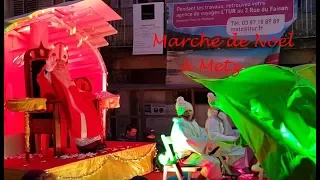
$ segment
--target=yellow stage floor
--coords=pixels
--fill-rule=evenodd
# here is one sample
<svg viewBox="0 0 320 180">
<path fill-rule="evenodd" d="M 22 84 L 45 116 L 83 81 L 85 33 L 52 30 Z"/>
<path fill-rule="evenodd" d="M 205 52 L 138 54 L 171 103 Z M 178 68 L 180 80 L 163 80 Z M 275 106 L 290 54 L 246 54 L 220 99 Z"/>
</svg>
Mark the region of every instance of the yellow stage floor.
<svg viewBox="0 0 320 180">
<path fill-rule="evenodd" d="M 43 170 L 55 174 L 60 179 L 72 179 L 95 180 L 128 180 L 135 176 L 142 176 L 153 171 L 153 166 L 152 161 L 156 153 L 155 143 L 141 143 L 133 142 L 135 143 L 123 142 L 107 142 L 107 146 L 108 148 L 106 153 L 100 154 L 94 157 L 83 159 L 79 159 L 75 158 L 67 159 L 54 158 L 52 152 L 42 157 L 35 156 L 27 163 L 22 159 L 13 158 L 4 160 L 4 168 L 5 180 L 20 180 L 27 171 L 32 170 Z M 75 154 L 76 151 L 70 151 L 70 154 Z"/>
</svg>

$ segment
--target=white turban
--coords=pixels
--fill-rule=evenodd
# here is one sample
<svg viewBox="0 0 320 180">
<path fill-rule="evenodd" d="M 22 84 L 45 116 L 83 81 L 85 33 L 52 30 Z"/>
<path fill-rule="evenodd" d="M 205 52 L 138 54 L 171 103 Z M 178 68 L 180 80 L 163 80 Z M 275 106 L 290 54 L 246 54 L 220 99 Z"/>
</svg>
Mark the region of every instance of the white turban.
<svg viewBox="0 0 320 180">
<path fill-rule="evenodd" d="M 181 96 L 177 98 L 176 103 L 176 111 L 178 116 L 180 116 L 184 114 L 187 110 L 192 110 L 193 112 L 193 108 L 192 106 L 189 102 L 185 101 L 183 97 L 182 98 Z"/>
<path fill-rule="evenodd" d="M 216 96 L 212 93 L 208 93 L 207 96 L 208 99 L 208 103 L 209 105 L 217 100 Z"/>
</svg>

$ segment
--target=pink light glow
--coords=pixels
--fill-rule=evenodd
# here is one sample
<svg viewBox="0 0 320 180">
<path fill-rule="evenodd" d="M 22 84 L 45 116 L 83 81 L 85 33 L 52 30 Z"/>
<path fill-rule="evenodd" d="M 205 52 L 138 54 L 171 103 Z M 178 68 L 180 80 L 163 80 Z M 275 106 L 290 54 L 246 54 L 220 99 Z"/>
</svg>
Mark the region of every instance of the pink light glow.
<svg viewBox="0 0 320 180">
<path fill-rule="evenodd" d="M 238 172 L 242 174 L 246 173 L 241 169 L 237 169 Z"/>
<path fill-rule="evenodd" d="M 56 7 L 37 11 L 28 17 L 24 17 L 6 21 L 15 24 L 7 29 L 5 35 L 5 57 L 4 61 L 5 72 L 4 76 L 5 80 L 4 84 L 5 90 L 4 96 L 5 100 L 13 98 L 26 98 L 24 68 L 19 66 L 13 62 L 14 59 L 19 62 L 23 53 L 32 48 L 38 48 L 41 40 L 45 41 L 45 47 L 48 48 L 53 44 L 60 42 L 68 46 L 69 58 L 69 67 L 72 78 L 87 77 L 92 84 L 92 92 L 95 93 L 107 90 L 106 75 L 106 68 L 103 60 L 97 48 L 108 45 L 104 38 L 106 36 L 118 33 L 107 21 L 119 20 L 123 19 L 117 14 L 101 0 L 84 0 L 71 5 L 70 2 L 64 3 Z M 24 133 L 24 124 L 23 113 L 15 113 L 5 110 L 4 119 L 5 123 L 5 135 Z M 39 23 L 33 23 L 36 16 Z M 84 35 L 79 33 L 78 31 L 85 31 Z M 46 28 L 42 25 L 47 23 Z M 31 35 L 34 33 L 38 35 L 35 36 Z M 76 28 L 73 24 L 77 24 Z M 78 14 L 75 17 L 74 13 Z"/>
<path fill-rule="evenodd" d="M 23 43 L 16 38 L 18 37 L 10 36 L 12 37 L 7 37 L 5 43 L 5 57 L 4 66 L 5 70 L 4 77 L 4 84 L 5 90 L 4 99 L 18 98 L 22 98 L 26 96 L 26 94 L 24 90 L 25 88 L 24 74 L 23 67 L 20 67 L 12 62 L 13 59 L 22 54 L 19 54 L 15 52 L 10 52 L 8 46 L 12 46 L 13 44 L 20 45 Z M 24 133 L 24 114 L 22 113 L 15 113 L 8 111 L 10 110 L 5 110 L 4 117 L 5 125 L 4 130 L 5 128 L 5 135 Z M 16 78 L 19 77 L 21 78 Z"/>
</svg>

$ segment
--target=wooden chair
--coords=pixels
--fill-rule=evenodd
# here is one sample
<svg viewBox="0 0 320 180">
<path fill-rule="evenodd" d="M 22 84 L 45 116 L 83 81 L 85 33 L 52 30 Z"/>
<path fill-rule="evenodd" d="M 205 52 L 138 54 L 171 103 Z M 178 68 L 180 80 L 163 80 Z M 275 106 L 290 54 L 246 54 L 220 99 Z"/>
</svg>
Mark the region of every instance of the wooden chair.
<svg viewBox="0 0 320 180">
<path fill-rule="evenodd" d="M 192 176 L 192 172 L 196 172 L 201 170 L 201 167 L 197 166 L 185 166 L 181 164 L 179 159 L 176 155 L 173 149 L 171 137 L 169 136 L 161 135 L 161 138 L 166 150 L 166 153 L 168 153 L 170 160 L 171 163 L 164 165 L 163 170 L 163 180 L 167 180 L 168 177 L 167 176 L 168 172 L 175 172 L 177 176 L 178 180 L 183 180 L 183 172 L 187 172 L 188 174 L 188 180 L 191 180 Z"/>
<path fill-rule="evenodd" d="M 31 153 L 35 153 L 36 149 L 35 134 L 44 134 L 53 135 L 53 141 L 54 153 L 56 157 L 64 153 L 64 151 L 66 148 L 66 140 L 64 140 L 62 131 L 67 128 L 63 126 L 67 123 L 61 122 L 59 114 L 58 104 L 61 102 L 57 101 L 52 101 L 47 103 L 53 106 L 52 112 L 34 113 L 30 113 L 30 143 Z M 28 97 L 35 98 L 40 97 L 40 88 L 37 82 L 37 76 L 38 74 L 46 63 L 48 56 L 50 50 L 43 47 L 42 43 L 39 48 L 31 49 L 25 52 L 24 57 L 24 68 L 25 76 L 26 96 Z"/>
</svg>

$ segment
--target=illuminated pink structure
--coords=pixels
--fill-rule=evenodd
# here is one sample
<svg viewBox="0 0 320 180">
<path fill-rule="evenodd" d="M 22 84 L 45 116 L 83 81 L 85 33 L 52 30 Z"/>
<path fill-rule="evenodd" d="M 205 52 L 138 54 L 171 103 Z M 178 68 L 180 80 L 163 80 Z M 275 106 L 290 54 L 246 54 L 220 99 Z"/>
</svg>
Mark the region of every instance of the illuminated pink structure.
<svg viewBox="0 0 320 180">
<path fill-rule="evenodd" d="M 84 0 L 82 1 L 75 1 L 63 3 L 53 7 L 37 11 L 30 14 L 5 20 L 5 22 L 10 24 L 5 30 L 4 34 L 5 42 L 5 61 L 4 65 L 5 69 L 4 95 L 5 99 L 18 98 L 23 98 L 28 96 L 27 90 L 28 84 L 25 83 L 25 68 L 23 67 L 25 54 L 28 51 L 31 57 L 35 56 L 28 50 L 33 49 L 40 49 L 40 55 L 42 47 L 44 53 L 51 49 L 54 44 L 60 42 L 67 46 L 69 54 L 69 70 L 73 79 L 84 78 L 88 79 L 91 84 L 91 92 L 96 93 L 107 90 L 107 77 L 108 73 L 103 59 L 98 49 L 109 44 L 103 37 L 117 34 L 117 32 L 107 21 L 121 20 L 122 18 L 101 0 Z M 5 135 L 24 133 L 23 113 L 15 113 L 5 110 L 4 119 L 5 131 Z M 105 120 L 105 112 L 103 118 Z"/>
</svg>

